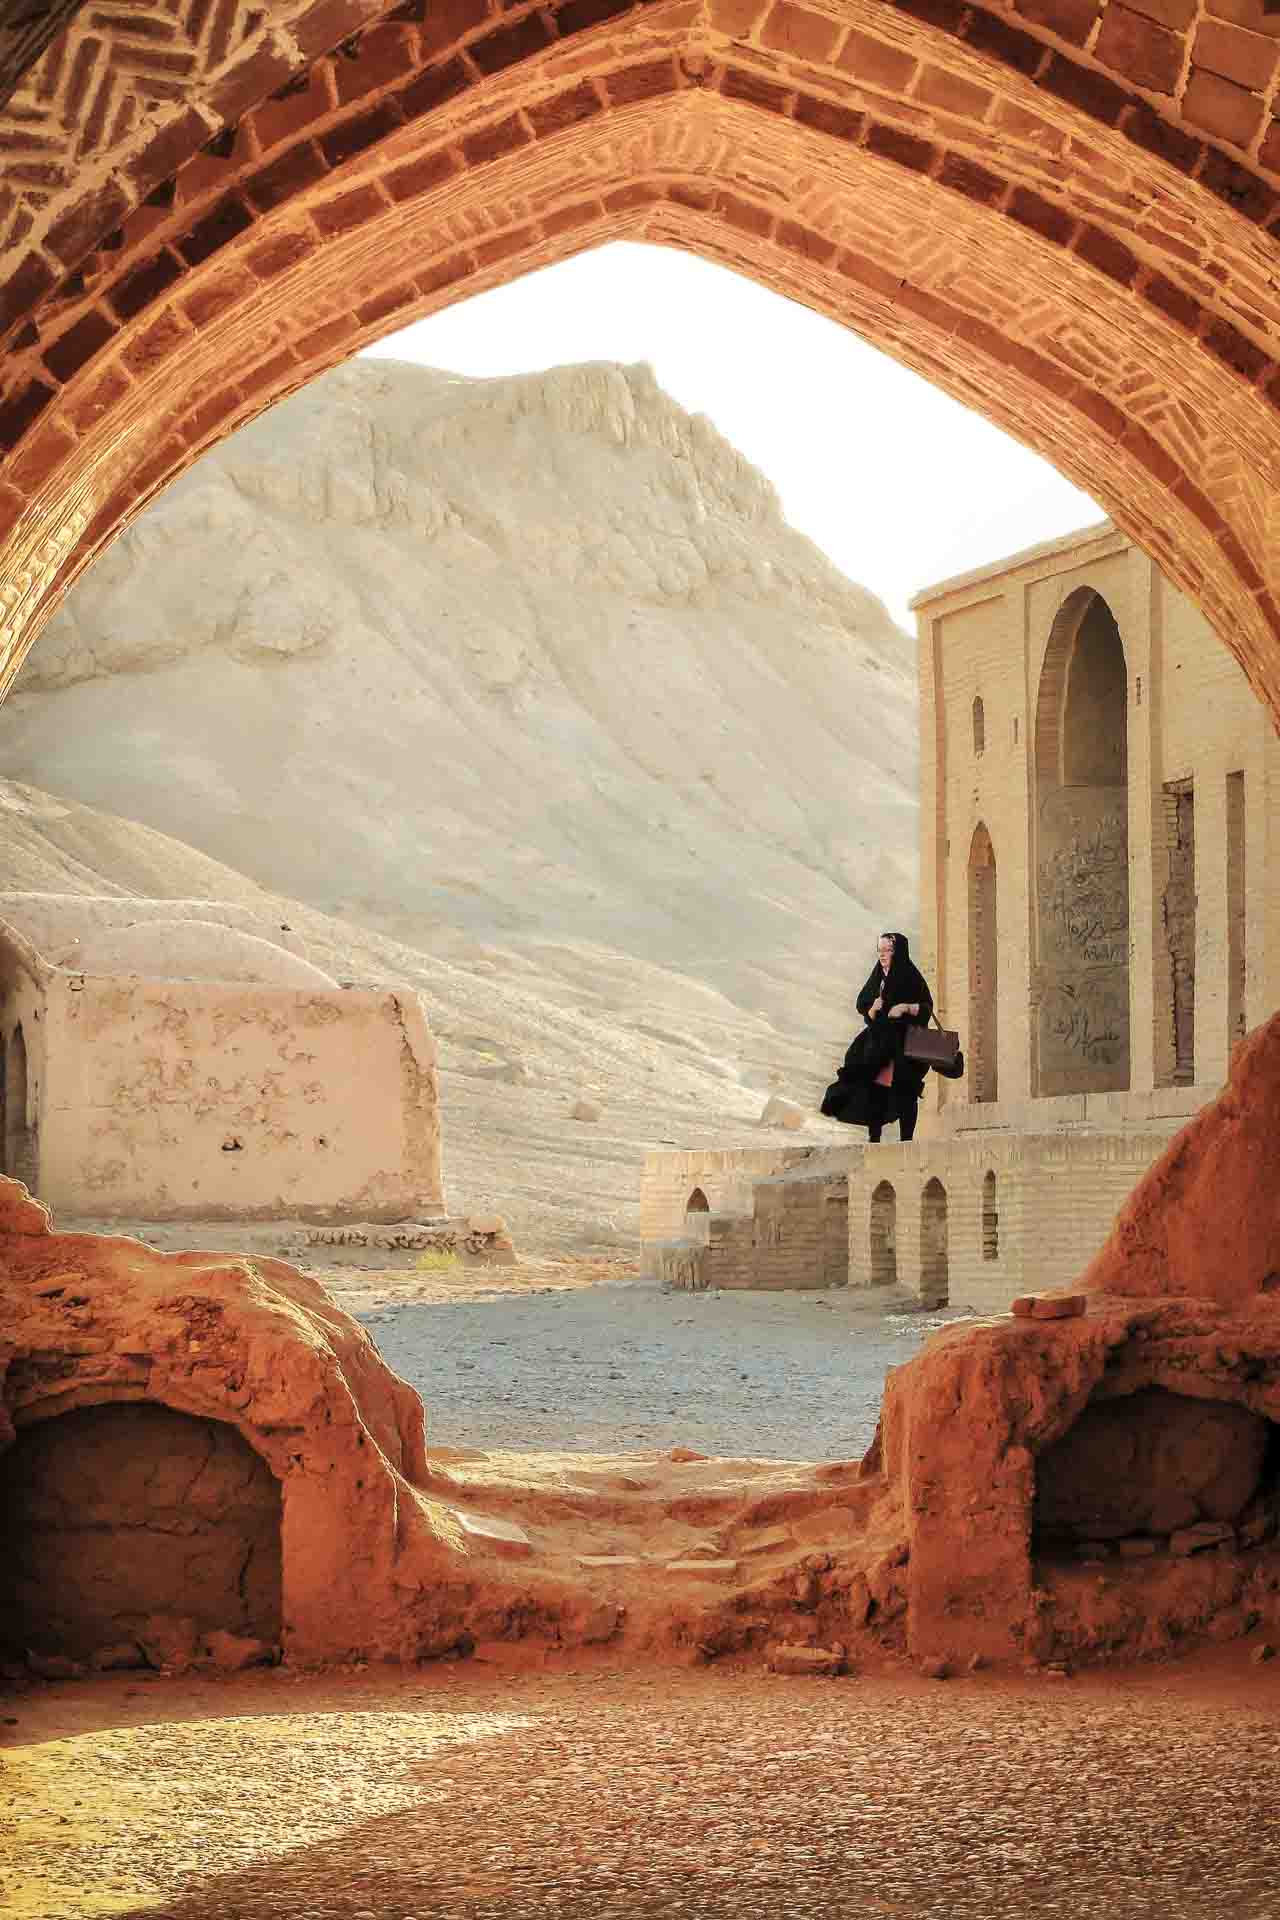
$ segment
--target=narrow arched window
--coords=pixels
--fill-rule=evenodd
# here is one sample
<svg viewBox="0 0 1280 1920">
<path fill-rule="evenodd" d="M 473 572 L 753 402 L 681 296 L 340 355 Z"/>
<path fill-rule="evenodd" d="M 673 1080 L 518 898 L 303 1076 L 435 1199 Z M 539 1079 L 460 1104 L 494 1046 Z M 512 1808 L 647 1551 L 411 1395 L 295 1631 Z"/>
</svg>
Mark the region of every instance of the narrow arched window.
<svg viewBox="0 0 1280 1920">
<path fill-rule="evenodd" d="M 999 1220 L 997 1206 L 997 1185 L 995 1172 L 989 1170 L 983 1178 L 981 1219 L 982 1235 L 982 1258 L 984 1262 L 995 1262 L 999 1256 Z"/>
<path fill-rule="evenodd" d="M 976 696 L 973 702 L 972 715 L 974 752 L 976 757 L 980 757 L 984 752 L 985 744 L 985 719 L 984 706 L 981 696 Z"/>
</svg>

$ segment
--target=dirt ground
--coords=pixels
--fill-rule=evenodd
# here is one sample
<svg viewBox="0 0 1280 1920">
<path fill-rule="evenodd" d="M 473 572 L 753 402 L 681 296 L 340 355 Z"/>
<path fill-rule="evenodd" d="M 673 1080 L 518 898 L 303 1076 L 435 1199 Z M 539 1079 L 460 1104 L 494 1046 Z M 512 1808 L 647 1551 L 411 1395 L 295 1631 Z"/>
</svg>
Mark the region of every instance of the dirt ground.
<svg viewBox="0 0 1280 1920">
<path fill-rule="evenodd" d="M 316 1675 L 269 1667 L 236 1676 L 123 1673 L 0 1696 L 0 1913 L 8 1920 L 650 1920 L 1247 1920 L 1280 1920 L 1280 1659 L 1258 1660 L 1257 1637 L 1167 1664 L 1073 1675 L 968 1673 L 939 1684 L 887 1659 L 838 1679 L 782 1678 L 739 1660 L 661 1668 L 604 1650 L 566 1655 L 539 1642 L 479 1646 L 472 1658 L 403 1669 L 358 1666 Z M 449 1312 L 495 1316 L 541 1306 L 609 1312 L 608 1294 L 731 1342 L 735 1303 L 631 1289 L 625 1262 L 551 1260 L 510 1269 L 388 1269 L 321 1276 L 380 1336 L 407 1316 L 410 1329 Z M 864 1303 L 799 1297 L 743 1304 L 745 1318 L 791 1317 L 808 1339 L 866 1335 Z M 532 1453 L 519 1469 L 571 1476 L 590 1460 Z M 497 1454 L 470 1461 L 472 1473 L 503 1470 Z M 906 1358 L 915 1340 L 905 1316 L 897 1339 Z"/>
<path fill-rule="evenodd" d="M 120 1676 L 42 1690 L 5 1703 L 0 1905 L 8 1920 L 94 1920 L 103 1914 L 161 1920 L 509 1920 L 729 1920 L 893 1916 L 898 1920 L 1276 1920 L 1280 1913 L 1280 1661 L 1259 1667 L 1236 1645 L 1177 1665 L 1063 1679 L 971 1675 L 939 1685 L 895 1669 L 832 1680 L 789 1679 L 725 1665 L 694 1671 L 627 1669 L 508 1646 L 409 1672 L 352 1670 L 312 1678 L 269 1669 L 227 1679 Z"/>
<path fill-rule="evenodd" d="M 684 1447 L 727 1458 L 834 1460 L 863 1454 L 874 1436 L 887 1370 L 913 1357 L 924 1335 L 950 1316 L 926 1314 L 891 1290 L 668 1292 L 633 1275 L 586 1285 L 546 1284 L 490 1293 L 458 1283 L 447 1298 L 392 1297 L 359 1312 L 388 1364 L 418 1392 L 427 1411 L 428 1443 L 435 1446 L 606 1452 Z"/>
</svg>

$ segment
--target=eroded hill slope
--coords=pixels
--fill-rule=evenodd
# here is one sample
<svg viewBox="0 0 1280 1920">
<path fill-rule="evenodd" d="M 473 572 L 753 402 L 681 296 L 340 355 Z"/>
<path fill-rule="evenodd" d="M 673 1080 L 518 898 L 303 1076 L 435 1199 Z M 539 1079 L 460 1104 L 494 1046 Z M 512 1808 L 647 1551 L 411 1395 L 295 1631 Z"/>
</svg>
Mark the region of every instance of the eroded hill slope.
<svg viewBox="0 0 1280 1920">
<path fill-rule="evenodd" d="M 913 650 L 874 596 L 848 582 L 783 520 L 772 488 L 705 421 L 676 407 L 646 369 L 587 364 L 532 377 L 476 382 L 384 360 L 344 367 L 269 413 L 194 468 L 93 568 L 40 639 L 0 719 L 0 772 L 170 833 L 267 887 L 440 955 L 499 940 L 561 976 L 570 998 L 597 975 L 599 948 L 686 973 L 810 1042 L 836 1040 L 875 926 L 910 920 L 916 892 L 917 749 Z"/>
</svg>

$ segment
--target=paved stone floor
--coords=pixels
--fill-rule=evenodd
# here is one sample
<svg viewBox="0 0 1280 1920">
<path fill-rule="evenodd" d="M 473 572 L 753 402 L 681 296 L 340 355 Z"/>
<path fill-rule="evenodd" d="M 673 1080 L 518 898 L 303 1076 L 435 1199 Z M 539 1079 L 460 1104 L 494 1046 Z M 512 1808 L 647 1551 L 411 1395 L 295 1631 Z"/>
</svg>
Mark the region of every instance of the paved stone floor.
<svg viewBox="0 0 1280 1920">
<path fill-rule="evenodd" d="M 850 1290 L 798 1293 L 663 1293 L 655 1284 L 636 1282 L 527 1295 L 388 1305 L 361 1315 L 389 1364 L 418 1390 L 428 1410 L 429 1437 L 438 1445 L 597 1451 L 682 1445 L 717 1455 L 817 1459 L 852 1457 L 864 1451 L 874 1433 L 886 1369 L 910 1358 L 939 1317 L 886 1311 L 885 1296 Z"/>
<path fill-rule="evenodd" d="M 1260 1668 L 1240 1646 L 1211 1650 L 1178 1667 L 1062 1680 L 973 1676 L 939 1685 L 902 1671 L 801 1681 L 723 1665 L 691 1672 L 546 1663 L 531 1649 L 481 1649 L 489 1658 L 405 1673 L 355 1671 L 309 1678 L 268 1670 L 227 1680 L 119 1677 L 43 1690 L 9 1704 L 0 1829 L 0 1908 L 9 1920 L 80 1920 L 111 1913 L 155 1920 L 704 1920 L 880 1920 L 1280 1920 L 1280 1660 Z"/>
</svg>

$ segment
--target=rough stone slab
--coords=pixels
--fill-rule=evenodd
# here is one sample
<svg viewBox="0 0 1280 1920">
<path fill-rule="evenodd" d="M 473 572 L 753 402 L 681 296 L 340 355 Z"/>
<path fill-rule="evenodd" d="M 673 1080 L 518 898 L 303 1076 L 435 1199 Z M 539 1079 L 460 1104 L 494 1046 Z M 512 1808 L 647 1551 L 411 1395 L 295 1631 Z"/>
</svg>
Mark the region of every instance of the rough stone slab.
<svg viewBox="0 0 1280 1920">
<path fill-rule="evenodd" d="M 523 1528 L 516 1522 L 495 1517 L 478 1515 L 459 1510 L 458 1518 L 464 1532 L 472 1538 L 483 1543 L 491 1549 L 513 1556 L 527 1555 L 532 1552 L 532 1543 Z"/>
<path fill-rule="evenodd" d="M 743 1555 L 757 1555 L 765 1552 L 774 1551 L 792 1544 L 793 1538 L 791 1530 L 785 1526 L 775 1526 L 762 1531 L 740 1545 L 739 1552 Z"/>
<path fill-rule="evenodd" d="M 737 1559 L 713 1558 L 708 1557 L 679 1559 L 665 1563 L 665 1571 L 669 1573 L 691 1573 L 723 1579 L 729 1578 L 736 1572 L 738 1564 Z"/>
<path fill-rule="evenodd" d="M 1016 1297 L 1012 1302 L 1011 1311 L 1015 1317 L 1049 1320 L 1083 1316 L 1087 1307 L 1087 1297 L 1082 1294 L 1030 1294 Z"/>
<path fill-rule="evenodd" d="M 815 1675 L 834 1676 L 840 1673 L 844 1665 L 844 1656 L 839 1650 L 793 1643 L 778 1643 L 768 1652 L 767 1661 L 769 1669 L 776 1673 L 788 1675 Z"/>
<path fill-rule="evenodd" d="M 577 1564 L 587 1569 L 606 1569 L 616 1567 L 640 1565 L 639 1556 L 624 1554 L 609 1555 L 605 1554 L 579 1554 L 575 1556 Z"/>
<path fill-rule="evenodd" d="M 1200 1522 L 1188 1527 L 1179 1529 L 1170 1536 L 1170 1551 L 1175 1555 L 1184 1557 L 1234 1541 L 1235 1529 L 1224 1522 Z"/>
</svg>

